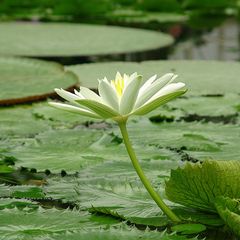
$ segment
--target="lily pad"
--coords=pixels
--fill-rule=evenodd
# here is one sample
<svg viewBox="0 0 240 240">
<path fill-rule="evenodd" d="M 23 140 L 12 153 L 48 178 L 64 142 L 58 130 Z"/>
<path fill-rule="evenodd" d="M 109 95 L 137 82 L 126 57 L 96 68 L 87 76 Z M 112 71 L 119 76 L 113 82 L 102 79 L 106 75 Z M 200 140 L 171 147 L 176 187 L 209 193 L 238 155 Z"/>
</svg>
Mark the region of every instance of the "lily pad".
<svg viewBox="0 0 240 240">
<path fill-rule="evenodd" d="M 10 154 L 17 159 L 16 166 L 20 167 L 21 166 L 30 168 L 34 168 L 41 171 L 47 169 L 53 172 L 59 172 L 63 170 L 69 173 L 78 171 L 83 167 L 96 164 L 108 160 L 129 160 L 126 150 L 124 145 L 117 142 L 122 139 L 117 139 L 114 135 L 105 133 L 101 130 L 82 128 L 78 128 L 74 129 L 63 129 L 50 131 L 40 134 L 33 139 L 27 139 L 26 144 L 16 147 L 10 151 Z M 141 159 L 146 161 L 155 160 L 166 160 L 173 159 L 178 160 L 181 158 L 176 154 L 167 149 L 159 149 L 153 146 L 147 149 L 143 149 L 142 145 L 135 145 L 137 151 L 141 155 Z"/>
<path fill-rule="evenodd" d="M 201 224 L 178 224 L 180 225 L 176 225 L 171 228 L 172 230 L 185 235 L 192 234 L 196 234 L 202 232 L 206 230 L 206 226 L 205 226 Z"/>
<path fill-rule="evenodd" d="M 157 124 L 150 124 L 148 119 L 134 119 L 135 121 L 128 124 L 128 127 L 130 138 L 136 145 L 155 146 L 161 148 L 169 148 L 173 151 L 177 151 L 182 156 L 182 160 L 200 160 L 202 161 L 207 159 L 230 160 L 239 160 L 239 140 L 240 134 L 238 125 L 228 125 L 208 123 L 204 123 L 194 122 L 190 124 L 185 122 L 173 122 L 169 123 L 165 122 Z M 121 137 L 120 132 L 116 129 L 116 133 Z M 144 129 L 144 133 L 140 129 Z"/>
<path fill-rule="evenodd" d="M 222 196 L 232 198 L 240 198 L 239 172 L 240 168 L 240 161 L 206 161 L 201 164 L 194 164 L 187 163 L 184 168 L 180 168 L 171 171 L 171 176 L 169 180 L 166 184 L 166 194 L 168 198 L 172 201 L 179 203 L 186 206 L 205 211 L 210 212 L 217 212 L 215 204 L 217 197 Z"/>
<path fill-rule="evenodd" d="M 9 209 L 16 208 L 21 209 L 26 207 L 30 208 L 34 208 L 34 209 L 38 208 L 38 207 L 37 203 L 29 200 L 24 199 L 8 198 L 0 198 L 0 210 L 7 208 Z"/>
<path fill-rule="evenodd" d="M 127 230 L 121 229 L 110 229 L 97 231 L 95 230 L 88 231 L 84 231 L 77 233 L 72 233 L 58 235 L 50 238 L 47 238 L 47 240 L 84 240 L 86 239 L 91 240 L 123 240 L 123 239 L 130 240 L 135 240 L 139 239 L 144 240 L 196 240 L 199 238 L 188 238 L 184 236 L 180 236 L 176 234 L 170 234 L 165 231 L 164 232 L 152 231 L 147 231 L 149 230 L 144 231 L 138 230 L 135 228 L 125 229 Z"/>
<path fill-rule="evenodd" d="M 212 97 L 204 96 L 197 96 L 189 98 L 179 98 L 171 102 L 164 106 L 149 114 L 150 120 L 154 122 L 160 122 L 162 117 L 167 117 L 164 119 L 176 120 L 178 121 L 183 120 L 189 122 L 198 121 L 220 123 L 237 123 L 238 113 L 238 109 L 237 107 L 240 102 L 240 97 L 236 94 L 226 94 L 223 96 L 210 96 Z"/>
<path fill-rule="evenodd" d="M 8 107 L 4 107 L 0 108 L 0 114 L 1 116 L 0 121 L 0 125 L 1 139 L 6 139 L 11 138 L 9 139 L 14 140 L 14 138 L 17 138 L 32 137 L 37 134 L 44 131 L 49 131 L 50 127 L 47 122 L 37 118 L 33 116 L 32 112 L 34 108 L 30 105 L 20 105 L 22 106 Z"/>
<path fill-rule="evenodd" d="M 50 96 L 55 95 L 53 89 L 57 87 L 67 89 L 71 89 L 78 83 L 78 79 L 73 73 L 65 71 L 64 70 L 61 65 L 55 63 L 51 63 L 38 60 L 33 60 L 21 58 L 4 57 L 0 57 L 0 105 L 7 105 L 19 103 L 30 102 L 45 99 Z"/>
<path fill-rule="evenodd" d="M 96 90 L 98 82 L 97 79 L 100 79 L 106 76 L 109 79 L 113 79 L 117 71 L 118 71 L 130 74 L 136 71 L 143 76 L 146 81 L 151 75 L 157 74 L 160 76 L 168 72 L 173 72 L 179 75 L 177 81 L 185 82 L 189 90 L 185 96 L 196 95 L 216 95 L 228 93 L 240 93 L 240 82 L 237 76 L 240 75 L 240 63 L 234 62 L 202 61 L 188 61 L 183 60 L 179 61 L 147 61 L 140 63 L 123 62 L 101 63 L 76 65 L 67 67 L 65 68 L 72 71 L 79 76 L 82 86 L 88 87 Z"/>
<path fill-rule="evenodd" d="M 171 45 L 173 43 L 173 39 L 170 35 L 151 31 L 109 26 L 102 26 L 82 24 L 52 23 L 1 23 L 0 26 L 1 37 L 0 42 L 0 54 L 2 55 L 50 57 L 77 56 L 87 56 L 113 54 L 120 54 L 134 52 L 140 52 L 157 49 Z"/>
<path fill-rule="evenodd" d="M 94 216 L 87 213 L 81 212 L 74 210 L 73 211 L 67 210 L 57 210 L 53 208 L 48 210 L 40 208 L 34 211 L 29 211 L 29 207 L 21 210 L 15 209 L 4 209 L 0 211 L 0 239 L 35 239 L 38 237 L 46 237 L 52 235 L 61 234 L 65 234 L 69 232 L 79 231 L 85 229 L 90 231 L 91 229 L 100 230 L 102 226 L 102 228 L 121 224 L 117 220 L 108 217 Z"/>
</svg>

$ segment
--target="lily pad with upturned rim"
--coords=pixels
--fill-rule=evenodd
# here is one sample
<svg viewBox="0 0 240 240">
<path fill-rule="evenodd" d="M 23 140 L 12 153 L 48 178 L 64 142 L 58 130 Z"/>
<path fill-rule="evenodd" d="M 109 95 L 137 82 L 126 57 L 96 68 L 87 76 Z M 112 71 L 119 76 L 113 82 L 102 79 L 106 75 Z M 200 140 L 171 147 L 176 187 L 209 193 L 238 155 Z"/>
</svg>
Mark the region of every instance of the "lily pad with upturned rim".
<svg viewBox="0 0 240 240">
<path fill-rule="evenodd" d="M 91 56 L 113 54 L 121 54 L 141 52 L 153 50 L 169 46 L 173 44 L 173 39 L 170 35 L 152 31 L 110 26 L 102 26 L 83 24 L 51 23 L 0 23 L 0 30 L 1 34 L 0 43 L 0 55 L 40 57 L 70 57 Z"/>
<path fill-rule="evenodd" d="M 78 84 L 78 79 L 76 75 L 68 71 L 64 71 L 63 67 L 59 64 L 55 63 L 46 62 L 38 60 L 33 60 L 24 58 L 0 57 L 0 105 L 9 105 L 13 104 L 29 102 L 45 99 L 50 96 L 55 95 L 54 90 L 56 87 L 70 90 L 71 89 Z"/>
</svg>

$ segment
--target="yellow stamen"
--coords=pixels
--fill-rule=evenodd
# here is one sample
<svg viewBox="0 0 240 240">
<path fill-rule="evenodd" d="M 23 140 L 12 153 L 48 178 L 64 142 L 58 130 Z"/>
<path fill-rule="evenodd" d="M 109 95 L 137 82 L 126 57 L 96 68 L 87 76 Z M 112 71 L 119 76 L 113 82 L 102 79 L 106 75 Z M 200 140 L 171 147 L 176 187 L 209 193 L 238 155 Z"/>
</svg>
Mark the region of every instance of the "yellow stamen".
<svg viewBox="0 0 240 240">
<path fill-rule="evenodd" d="M 122 95 L 125 83 L 123 78 L 118 78 L 116 79 L 111 81 L 112 85 L 114 86 L 119 97 L 123 96 Z"/>
</svg>

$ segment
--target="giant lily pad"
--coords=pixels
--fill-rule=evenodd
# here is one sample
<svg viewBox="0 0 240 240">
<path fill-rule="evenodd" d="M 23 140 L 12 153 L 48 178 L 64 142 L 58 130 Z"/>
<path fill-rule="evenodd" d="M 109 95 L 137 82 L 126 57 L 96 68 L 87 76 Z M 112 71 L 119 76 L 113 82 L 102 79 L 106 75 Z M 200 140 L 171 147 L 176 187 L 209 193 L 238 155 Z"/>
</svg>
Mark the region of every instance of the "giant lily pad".
<svg viewBox="0 0 240 240">
<path fill-rule="evenodd" d="M 108 160 L 116 159 L 127 160 L 129 158 L 123 144 L 119 144 L 118 140 L 113 134 L 104 134 L 103 131 L 99 131 L 82 128 L 76 129 L 65 129 L 61 130 L 44 132 L 33 139 L 26 139 L 26 144 L 17 146 L 9 152 L 20 161 L 16 161 L 16 166 L 21 166 L 31 168 L 35 168 L 39 170 L 44 170 L 48 169 L 53 172 L 60 172 L 62 169 L 68 172 L 75 172 L 88 165 L 93 165 Z M 150 147 L 147 149 L 143 149 L 141 145 L 136 145 L 136 150 L 141 154 L 141 158 L 146 161 L 151 159 L 155 160 L 166 159 L 180 159 L 178 155 L 166 149 L 159 149 L 154 147 Z"/>
<path fill-rule="evenodd" d="M 239 136 L 240 138 L 239 126 L 208 123 L 193 123 L 191 124 L 183 122 L 154 124 L 150 124 L 145 119 L 128 125 L 129 133 L 132 140 L 135 144 L 139 144 L 162 147 L 170 147 L 174 151 L 178 151 L 182 156 L 184 160 L 190 160 L 189 156 L 199 160 L 213 159 L 224 160 L 239 160 Z M 142 131 L 138 129 L 144 129 L 144 135 Z"/>
<path fill-rule="evenodd" d="M 134 52 L 139 52 L 157 49 L 171 45 L 173 42 L 172 36 L 166 34 L 144 30 L 140 30 L 127 28 L 104 26 L 99 26 L 80 24 L 46 23 L 42 24 L 24 23 L 1 23 L 0 26 L 1 37 L 0 42 L 0 55 L 29 56 L 54 57 L 71 56 L 90 56 L 95 55 L 118 54 Z"/>
<path fill-rule="evenodd" d="M 35 211 L 29 211 L 29 208 L 26 208 L 21 211 L 16 209 L 5 209 L 0 211 L 0 239 L 25 240 L 39 239 L 52 240 L 66 239 L 67 240 L 82 240 L 86 239 L 93 240 L 99 240 L 103 239 L 108 240 L 113 239 L 117 240 L 124 239 L 133 240 L 137 239 L 150 240 L 156 240 L 160 239 L 165 240 L 185 240 L 190 239 L 183 236 L 179 236 L 175 234 L 168 234 L 165 230 L 164 232 L 150 231 L 141 231 L 134 227 L 128 226 L 111 217 L 103 216 L 93 215 L 75 210 L 72 211 L 68 210 L 62 210 L 50 209 L 48 210 L 40 208 Z M 196 238 L 191 238 L 191 240 L 198 239 Z"/>
<path fill-rule="evenodd" d="M 189 90 L 187 94 L 189 95 L 212 94 L 210 95 L 229 93 L 240 93 L 240 82 L 237 76 L 240 75 L 240 64 L 231 62 L 232 63 L 212 61 L 147 61 L 140 63 L 121 62 L 88 64 L 70 66 L 65 69 L 71 70 L 79 76 L 82 85 L 91 88 L 97 88 L 98 83 L 97 79 L 105 77 L 113 79 L 117 71 L 128 73 L 131 73 L 136 71 L 144 76 L 144 80 L 155 74 L 161 75 L 169 72 L 173 72 L 179 75 L 178 81 L 185 82 Z"/>
<path fill-rule="evenodd" d="M 71 72 L 64 71 L 61 65 L 55 63 L 51 63 L 37 60 L 33 60 L 21 58 L 4 57 L 0 57 L 0 105 L 6 105 L 26 102 L 44 99 L 54 94 L 53 91 L 54 87 L 69 89 L 76 85 L 78 81 L 77 77 Z"/>
</svg>

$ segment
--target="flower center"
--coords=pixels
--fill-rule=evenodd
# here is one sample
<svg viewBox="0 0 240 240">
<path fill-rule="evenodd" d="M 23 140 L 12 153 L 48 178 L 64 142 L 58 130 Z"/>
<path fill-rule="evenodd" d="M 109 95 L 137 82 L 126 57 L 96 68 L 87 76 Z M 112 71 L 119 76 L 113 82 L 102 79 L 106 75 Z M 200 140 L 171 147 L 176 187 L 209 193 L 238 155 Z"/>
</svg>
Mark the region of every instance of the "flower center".
<svg viewBox="0 0 240 240">
<path fill-rule="evenodd" d="M 123 78 L 118 78 L 116 79 L 111 81 L 112 85 L 114 86 L 119 97 L 123 96 L 122 95 L 125 83 Z"/>
</svg>

